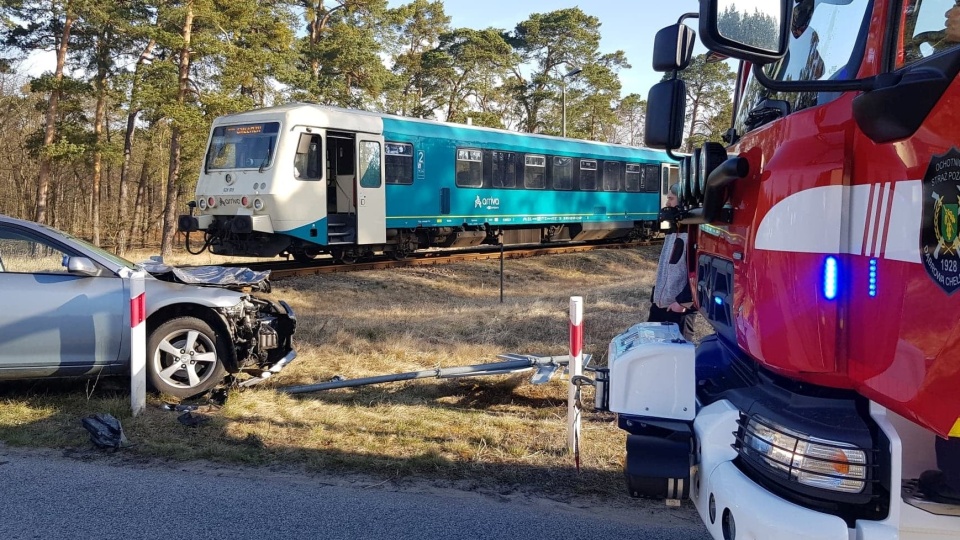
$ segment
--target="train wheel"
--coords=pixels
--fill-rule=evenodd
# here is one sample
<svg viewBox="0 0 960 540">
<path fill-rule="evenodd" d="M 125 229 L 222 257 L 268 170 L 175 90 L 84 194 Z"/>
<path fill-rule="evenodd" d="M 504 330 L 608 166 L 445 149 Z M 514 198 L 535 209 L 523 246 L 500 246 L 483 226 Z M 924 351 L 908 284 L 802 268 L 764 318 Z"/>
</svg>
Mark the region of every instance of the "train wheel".
<svg viewBox="0 0 960 540">
<path fill-rule="evenodd" d="M 310 248 L 305 248 L 305 249 L 298 251 L 292 253 L 293 259 L 298 262 L 302 263 L 306 263 L 311 261 L 315 259 L 319 253 L 318 251 Z"/>
<path fill-rule="evenodd" d="M 397 261 L 408 259 L 411 255 L 413 250 L 409 249 L 406 245 L 397 245 L 394 250 L 390 252 L 391 258 Z"/>
<path fill-rule="evenodd" d="M 336 250 L 331 253 L 334 260 L 340 263 L 347 264 L 352 264 L 357 263 L 358 257 L 355 251 L 351 250 L 344 250 Z"/>
</svg>

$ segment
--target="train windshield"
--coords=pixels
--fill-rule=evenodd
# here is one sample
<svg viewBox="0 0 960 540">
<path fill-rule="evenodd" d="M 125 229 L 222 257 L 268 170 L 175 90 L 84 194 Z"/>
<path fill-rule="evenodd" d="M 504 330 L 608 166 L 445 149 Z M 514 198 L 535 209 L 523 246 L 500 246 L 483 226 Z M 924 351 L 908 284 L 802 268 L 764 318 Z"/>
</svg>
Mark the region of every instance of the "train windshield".
<svg viewBox="0 0 960 540">
<path fill-rule="evenodd" d="M 279 130 L 279 122 L 219 126 L 214 128 L 206 158 L 206 170 L 215 170 L 253 168 L 261 169 L 271 165 L 275 153 Z"/>
</svg>

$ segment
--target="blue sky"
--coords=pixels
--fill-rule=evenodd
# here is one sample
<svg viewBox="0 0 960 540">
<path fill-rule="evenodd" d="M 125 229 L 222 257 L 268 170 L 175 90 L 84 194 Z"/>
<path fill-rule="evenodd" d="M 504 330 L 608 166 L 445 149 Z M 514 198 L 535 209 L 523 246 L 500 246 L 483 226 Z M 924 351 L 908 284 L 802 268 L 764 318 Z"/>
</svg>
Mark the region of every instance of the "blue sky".
<svg viewBox="0 0 960 540">
<path fill-rule="evenodd" d="M 453 27 L 468 27 L 478 29 L 492 27 L 510 30 L 533 13 L 544 13 L 574 7 L 578 7 L 587 14 L 597 17 L 601 23 L 601 53 L 608 53 L 623 49 L 632 68 L 620 71 L 620 78 L 623 85 L 622 94 L 637 93 L 646 98 L 648 88 L 661 79 L 661 74 L 654 72 L 651 67 L 654 34 L 663 27 L 676 23 L 681 14 L 699 10 L 698 0 L 594 0 L 579 3 L 554 0 L 444 0 L 444 7 Z M 401 0 L 390 0 L 390 6 L 398 6 L 408 2 Z M 698 43 L 696 54 L 706 52 Z M 686 23 L 696 29 L 696 19 Z"/>
</svg>

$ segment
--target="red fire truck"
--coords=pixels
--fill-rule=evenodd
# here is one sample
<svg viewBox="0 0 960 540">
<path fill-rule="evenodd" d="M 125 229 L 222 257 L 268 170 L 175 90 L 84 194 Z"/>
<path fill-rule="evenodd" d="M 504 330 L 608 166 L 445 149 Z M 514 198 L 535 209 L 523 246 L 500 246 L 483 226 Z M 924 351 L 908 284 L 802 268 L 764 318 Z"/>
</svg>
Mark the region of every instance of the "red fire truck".
<svg viewBox="0 0 960 540">
<path fill-rule="evenodd" d="M 717 331 L 695 347 L 639 324 L 610 343 L 610 403 L 628 434 L 626 472 L 632 495 L 692 499 L 714 539 L 960 539 L 960 400 L 960 81 L 960 10 L 949 0 L 701 0 L 700 11 L 657 33 L 653 67 L 669 75 L 651 90 L 648 101 L 646 145 L 679 149 L 684 131 L 685 85 L 675 74 L 690 62 L 695 34 L 683 21 L 699 17 L 699 38 L 715 58 L 740 59 L 733 124 L 722 144 L 709 142 L 681 160 L 679 224 L 688 227 L 688 266 L 698 309 Z M 626 396 L 625 376 L 675 377 L 690 372 L 695 380 L 672 385 L 645 381 L 656 392 Z M 676 348 L 673 355 L 643 354 L 644 342 Z M 694 406 L 654 409 L 643 400 Z M 657 369 L 623 368 L 630 363 L 662 363 Z M 671 369 L 669 363 L 692 364 L 693 368 Z"/>
</svg>

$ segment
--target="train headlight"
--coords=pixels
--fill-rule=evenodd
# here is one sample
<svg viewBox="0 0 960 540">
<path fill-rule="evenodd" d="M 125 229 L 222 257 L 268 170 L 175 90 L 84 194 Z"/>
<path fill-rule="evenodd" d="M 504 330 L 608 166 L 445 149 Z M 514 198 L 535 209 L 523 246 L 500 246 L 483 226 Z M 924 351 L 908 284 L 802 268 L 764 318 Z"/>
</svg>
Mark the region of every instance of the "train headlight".
<svg viewBox="0 0 960 540">
<path fill-rule="evenodd" d="M 244 208 L 248 208 L 251 206 L 251 202 L 249 197 L 244 195 L 241 199 L 241 203 Z"/>
<path fill-rule="evenodd" d="M 198 208 L 202 211 L 206 210 L 207 208 L 207 202 L 205 198 L 199 198 L 198 201 Z"/>
<path fill-rule="evenodd" d="M 207 202 L 208 207 L 212 209 L 217 207 L 217 202 L 216 198 L 211 196 L 212 197 L 208 197 Z"/>
<path fill-rule="evenodd" d="M 737 450 L 748 466 L 805 486 L 844 493 L 855 494 L 863 492 L 867 484 L 867 452 L 845 442 L 823 440 L 796 432 L 760 416 L 752 416 L 741 420 L 741 427 L 738 433 Z"/>
<path fill-rule="evenodd" d="M 265 204 L 263 200 L 259 198 L 255 198 L 253 202 L 253 207 L 255 211 L 261 211 L 265 208 Z"/>
</svg>

